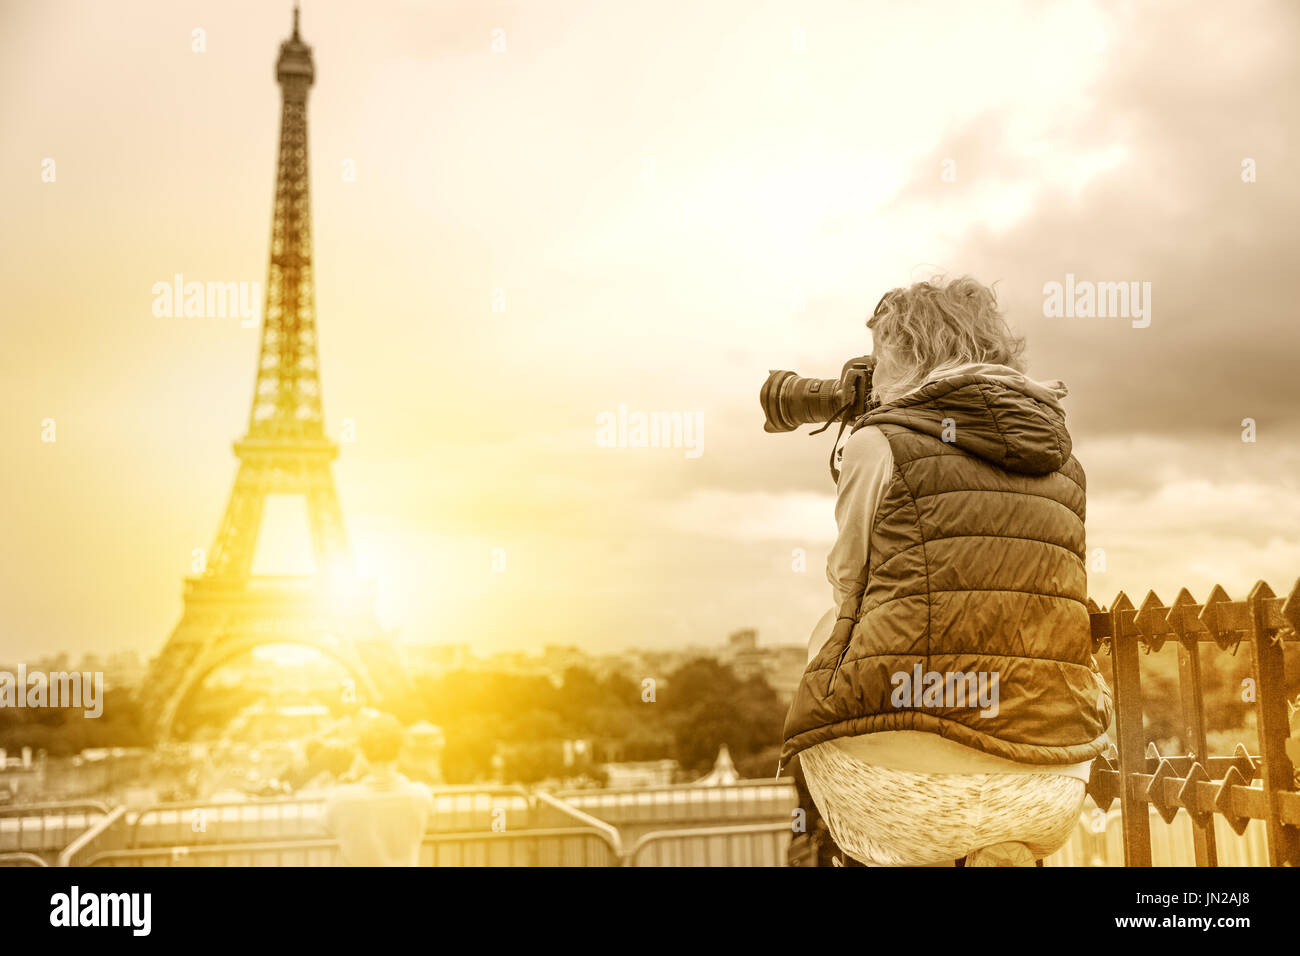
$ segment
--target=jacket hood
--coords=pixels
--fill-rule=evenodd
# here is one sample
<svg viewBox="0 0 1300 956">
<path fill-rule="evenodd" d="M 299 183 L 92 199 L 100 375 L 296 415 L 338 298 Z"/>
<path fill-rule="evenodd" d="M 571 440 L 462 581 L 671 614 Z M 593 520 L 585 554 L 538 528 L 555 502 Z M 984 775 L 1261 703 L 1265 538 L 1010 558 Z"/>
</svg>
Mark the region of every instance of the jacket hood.
<svg viewBox="0 0 1300 956">
<path fill-rule="evenodd" d="M 856 426 L 894 424 L 944 440 L 970 454 L 993 463 L 1008 471 L 1031 475 L 1044 475 L 1060 470 L 1070 457 L 1072 446 L 1060 400 L 1069 392 L 1060 381 L 1038 382 L 1004 365 L 968 365 L 938 373 L 918 388 L 860 418 Z"/>
</svg>

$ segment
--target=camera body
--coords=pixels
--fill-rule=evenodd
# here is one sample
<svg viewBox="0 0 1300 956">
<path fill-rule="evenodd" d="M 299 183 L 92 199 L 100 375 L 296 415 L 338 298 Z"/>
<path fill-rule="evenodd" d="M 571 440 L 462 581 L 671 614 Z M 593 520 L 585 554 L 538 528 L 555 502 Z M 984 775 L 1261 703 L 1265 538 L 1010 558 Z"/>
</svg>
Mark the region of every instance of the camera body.
<svg viewBox="0 0 1300 956">
<path fill-rule="evenodd" d="M 804 378 L 789 370 L 772 370 L 760 390 L 760 400 L 765 416 L 764 430 L 769 433 L 790 432 L 804 424 L 827 423 L 837 418 L 850 422 L 869 410 L 875 357 L 868 355 L 853 358 L 846 362 L 838 379 L 820 379 Z"/>
</svg>

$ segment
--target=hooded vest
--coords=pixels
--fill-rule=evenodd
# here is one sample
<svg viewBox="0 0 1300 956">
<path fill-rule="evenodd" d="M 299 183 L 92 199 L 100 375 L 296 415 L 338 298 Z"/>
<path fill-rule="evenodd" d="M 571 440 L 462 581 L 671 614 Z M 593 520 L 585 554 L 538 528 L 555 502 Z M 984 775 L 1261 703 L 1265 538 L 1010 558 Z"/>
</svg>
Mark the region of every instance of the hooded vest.
<svg viewBox="0 0 1300 956">
<path fill-rule="evenodd" d="M 873 520 L 865 592 L 847 601 L 830 639 L 806 669 L 786 719 L 781 763 L 812 745 L 838 737 L 897 730 L 929 731 L 995 756 L 1036 764 L 1073 764 L 1104 751 L 1112 701 L 1092 655 L 1085 568 L 1085 482 L 1060 410 L 1004 382 L 970 373 L 933 382 L 860 418 L 854 428 L 877 425 L 889 441 L 895 468 Z"/>
</svg>

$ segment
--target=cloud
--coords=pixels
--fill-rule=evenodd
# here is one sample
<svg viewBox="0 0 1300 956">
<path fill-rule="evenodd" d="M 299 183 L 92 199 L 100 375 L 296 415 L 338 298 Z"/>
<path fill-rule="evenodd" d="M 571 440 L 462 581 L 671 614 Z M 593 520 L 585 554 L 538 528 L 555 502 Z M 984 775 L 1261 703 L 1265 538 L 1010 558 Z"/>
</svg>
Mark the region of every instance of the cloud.
<svg viewBox="0 0 1300 956">
<path fill-rule="evenodd" d="M 834 495 L 803 492 L 778 493 L 756 492 L 737 492 L 709 489 L 695 491 L 669 504 L 665 509 L 666 524 L 674 531 L 683 534 L 726 538 L 739 542 L 787 542 L 826 545 L 833 543 L 835 536 Z"/>
<path fill-rule="evenodd" d="M 1297 14 L 1293 6 L 1260 4 L 1246 17 L 1236 10 L 1199 8 L 1195 17 L 1145 5 L 1112 25 L 1093 82 L 1074 100 L 1027 129 L 1013 111 L 982 113 L 938 143 L 919 168 L 936 170 L 942 157 L 954 157 L 959 173 L 951 185 L 932 175 L 916 175 L 890 205 L 895 217 L 945 218 L 958 232 L 944 258 L 990 281 L 998 279 L 1009 316 L 1028 333 L 1031 362 L 1044 377 L 1063 377 L 1072 387 L 1071 415 L 1077 435 L 1149 433 L 1201 437 L 1231 432 L 1250 416 L 1289 436 L 1300 435 L 1300 379 L 1292 371 L 1300 346 L 1292 265 L 1300 256 L 1300 181 L 1285 173 L 1298 159 L 1295 126 L 1277 120 L 1299 107 L 1300 65 L 1284 37 L 1295 34 Z M 1063 280 L 1068 272 L 1083 280 L 1152 282 L 1153 325 L 1138 330 L 1122 319 L 1048 319 L 1042 313 L 1044 283 Z M 1018 212 L 1008 229 L 996 213 L 1000 196 Z M 1258 182 L 1243 183 L 1240 170 L 1246 157 L 1258 163 Z M 1032 209 L 1024 216 L 1020 188 L 1033 192 Z"/>
<path fill-rule="evenodd" d="M 1170 600 L 1182 586 L 1201 598 L 1215 584 L 1221 584 L 1235 596 L 1242 596 L 1256 580 L 1266 580 L 1280 593 L 1288 592 L 1300 573 L 1300 541 L 1293 532 L 1300 524 L 1300 450 L 1285 443 L 1260 444 L 1196 441 L 1162 437 L 1138 436 L 1087 443 L 1076 451 L 1088 472 L 1088 547 L 1105 551 L 1105 568 L 1090 571 L 1090 587 L 1094 597 L 1105 604 L 1122 588 L 1136 601 L 1150 589 Z"/>
</svg>

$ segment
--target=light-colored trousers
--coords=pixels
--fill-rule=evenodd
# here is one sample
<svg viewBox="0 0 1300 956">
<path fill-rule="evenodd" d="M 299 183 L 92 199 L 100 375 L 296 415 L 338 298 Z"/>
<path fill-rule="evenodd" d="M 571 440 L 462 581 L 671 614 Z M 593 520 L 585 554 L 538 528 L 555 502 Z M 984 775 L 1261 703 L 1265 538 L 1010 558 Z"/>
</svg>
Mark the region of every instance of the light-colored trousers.
<svg viewBox="0 0 1300 956">
<path fill-rule="evenodd" d="M 922 773 L 872 766 L 857 759 L 829 741 L 802 751 L 800 760 L 808 788 L 838 847 L 863 864 L 879 866 L 921 866 L 949 864 L 974 850 L 1009 841 L 1025 843 L 1036 859 L 1043 859 L 1063 846 L 1079 822 L 1086 784 L 1076 777 L 1052 773 Z"/>
</svg>

